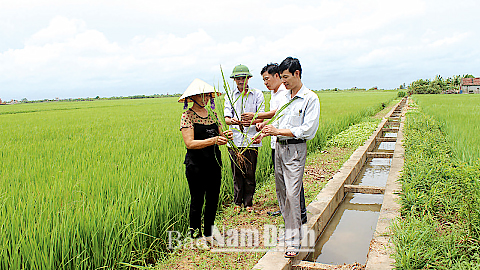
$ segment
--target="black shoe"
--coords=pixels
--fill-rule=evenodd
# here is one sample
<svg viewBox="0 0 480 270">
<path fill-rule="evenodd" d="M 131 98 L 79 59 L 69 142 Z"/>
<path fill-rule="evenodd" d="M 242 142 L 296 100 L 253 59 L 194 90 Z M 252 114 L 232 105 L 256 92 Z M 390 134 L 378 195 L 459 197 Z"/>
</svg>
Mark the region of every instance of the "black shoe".
<svg viewBox="0 0 480 270">
<path fill-rule="evenodd" d="M 302 224 L 308 223 L 307 222 L 307 215 L 303 215 L 305 216 L 302 216 Z"/>
<path fill-rule="evenodd" d="M 281 211 L 279 210 L 277 211 L 268 211 L 267 214 L 271 216 L 277 216 L 281 215 Z"/>
</svg>

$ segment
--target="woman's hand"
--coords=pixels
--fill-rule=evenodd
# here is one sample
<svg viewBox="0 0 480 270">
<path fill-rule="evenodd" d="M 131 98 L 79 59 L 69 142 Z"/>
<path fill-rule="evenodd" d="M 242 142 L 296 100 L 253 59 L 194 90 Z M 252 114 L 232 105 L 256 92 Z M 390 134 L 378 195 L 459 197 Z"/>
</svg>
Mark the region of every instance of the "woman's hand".
<svg viewBox="0 0 480 270">
<path fill-rule="evenodd" d="M 214 137 L 216 138 L 215 144 L 219 145 L 223 145 L 227 143 L 228 141 L 233 139 L 233 131 L 231 130 L 227 130 L 223 132 L 222 135 Z"/>
<path fill-rule="evenodd" d="M 218 136 L 214 137 L 216 138 L 215 144 L 220 145 L 225 145 L 228 141 L 228 139 L 224 136 Z"/>
<path fill-rule="evenodd" d="M 224 136 L 229 139 L 232 140 L 233 140 L 233 131 L 231 130 L 227 130 L 223 132 L 223 136 Z"/>
</svg>

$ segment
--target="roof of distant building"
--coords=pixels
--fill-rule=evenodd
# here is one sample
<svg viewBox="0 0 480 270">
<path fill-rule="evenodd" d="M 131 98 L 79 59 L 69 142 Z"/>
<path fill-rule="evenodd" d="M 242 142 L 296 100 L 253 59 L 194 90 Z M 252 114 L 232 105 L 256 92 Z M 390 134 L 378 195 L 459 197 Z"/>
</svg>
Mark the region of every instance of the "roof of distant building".
<svg viewBox="0 0 480 270">
<path fill-rule="evenodd" d="M 462 78 L 462 80 L 461 85 L 470 86 L 480 86 L 480 78 Z"/>
</svg>

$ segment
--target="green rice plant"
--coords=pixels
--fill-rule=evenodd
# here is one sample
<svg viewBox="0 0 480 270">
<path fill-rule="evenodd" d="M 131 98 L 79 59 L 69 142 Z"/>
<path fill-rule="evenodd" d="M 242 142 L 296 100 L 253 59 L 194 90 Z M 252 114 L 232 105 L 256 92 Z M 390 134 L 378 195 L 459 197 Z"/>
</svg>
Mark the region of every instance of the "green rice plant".
<svg viewBox="0 0 480 270">
<path fill-rule="evenodd" d="M 480 140 L 478 139 L 480 132 L 480 95 L 473 95 L 463 94 L 461 95 L 414 95 L 413 98 L 425 113 L 432 116 L 442 124 L 442 129 L 445 133 L 449 142 L 452 146 L 455 155 L 463 161 L 471 165 L 480 161 Z"/>
</svg>

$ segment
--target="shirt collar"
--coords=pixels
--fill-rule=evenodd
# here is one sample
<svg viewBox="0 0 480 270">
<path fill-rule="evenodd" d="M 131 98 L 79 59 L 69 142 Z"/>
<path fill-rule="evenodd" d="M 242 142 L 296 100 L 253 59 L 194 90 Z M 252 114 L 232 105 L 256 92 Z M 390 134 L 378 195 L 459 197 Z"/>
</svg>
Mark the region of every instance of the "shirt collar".
<svg viewBox="0 0 480 270">
<path fill-rule="evenodd" d="M 239 92 L 241 91 L 237 88 L 239 87 L 235 87 L 235 93 L 240 93 L 240 94 L 243 92 Z M 252 88 L 248 87 L 247 89 L 247 93 L 252 92 Z"/>
<path fill-rule="evenodd" d="M 306 94 L 306 88 L 303 83 L 301 88 L 297 93 L 295 97 L 300 98 L 304 98 Z M 286 94 L 285 94 L 289 101 L 291 98 L 292 100 L 291 95 L 291 90 L 288 90 L 287 88 Z"/>
</svg>

